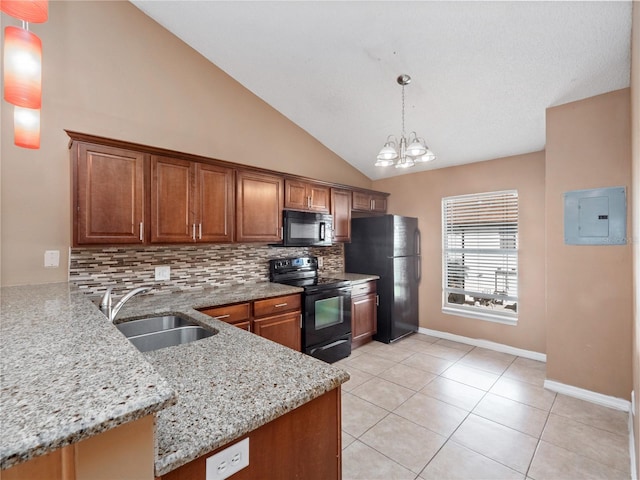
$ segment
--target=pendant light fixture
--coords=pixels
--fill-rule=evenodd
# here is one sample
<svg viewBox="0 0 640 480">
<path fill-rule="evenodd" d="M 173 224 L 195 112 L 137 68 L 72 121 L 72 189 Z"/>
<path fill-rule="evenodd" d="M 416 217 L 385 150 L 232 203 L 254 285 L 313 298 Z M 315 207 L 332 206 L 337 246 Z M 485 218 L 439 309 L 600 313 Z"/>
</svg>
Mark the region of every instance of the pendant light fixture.
<svg viewBox="0 0 640 480">
<path fill-rule="evenodd" d="M 30 23 L 45 23 L 48 19 L 48 0 L 0 0 L 0 10 L 11 16 Z"/>
<path fill-rule="evenodd" d="M 427 147 L 424 139 L 417 136 L 416 132 L 411 132 L 407 138 L 405 132 L 405 86 L 411 82 L 411 76 L 404 74 L 397 77 L 397 83 L 402 86 L 402 129 L 399 141 L 395 136 L 390 135 L 377 157 L 376 166 L 391 166 L 395 164 L 395 168 L 408 168 L 413 166 L 417 163 L 422 163 L 434 160 L 437 156 Z"/>
<path fill-rule="evenodd" d="M 31 109 L 16 106 L 14 109 L 14 144 L 20 147 L 32 149 L 40 149 L 40 109 Z"/>
<path fill-rule="evenodd" d="M 11 104 L 21 107 L 36 109 L 41 107 L 42 84 L 41 79 L 42 46 L 41 41 L 36 35 L 25 29 L 13 26 L 5 27 L 4 70 L 4 99 Z"/>
<path fill-rule="evenodd" d="M 14 143 L 18 146 L 37 150 L 40 146 L 40 110 L 42 102 L 42 42 L 36 35 L 29 31 L 29 22 L 38 23 L 46 22 L 48 18 L 48 0 L 0 0 L 0 11 L 22 20 L 22 27 L 11 26 L 5 27 L 3 72 L 4 88 L 4 99 L 14 105 Z"/>
</svg>

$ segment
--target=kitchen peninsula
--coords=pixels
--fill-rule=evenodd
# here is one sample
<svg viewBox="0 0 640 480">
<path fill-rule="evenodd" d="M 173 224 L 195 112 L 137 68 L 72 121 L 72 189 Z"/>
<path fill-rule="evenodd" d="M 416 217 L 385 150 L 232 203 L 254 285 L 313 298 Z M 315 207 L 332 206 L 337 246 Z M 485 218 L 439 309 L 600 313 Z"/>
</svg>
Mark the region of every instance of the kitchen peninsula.
<svg viewBox="0 0 640 480">
<path fill-rule="evenodd" d="M 300 292 L 298 288 L 263 282 L 241 286 L 202 289 L 190 292 L 139 296 L 126 303 L 117 321 L 170 312 L 185 316 L 218 333 L 206 339 L 142 354 L 102 315 L 88 296 L 66 283 L 2 288 L 0 292 L 2 305 L 1 341 L 2 375 L 0 402 L 0 423 L 3 433 L 0 443 L 0 466 L 5 479 L 13 467 L 70 445 L 78 445 L 124 426 L 152 418 L 151 457 L 146 477 L 163 476 L 245 436 L 253 442 L 251 434 L 304 408 L 310 408 L 323 398 L 322 414 L 331 416 L 330 427 L 323 432 L 334 436 L 328 444 L 334 471 L 340 472 L 340 385 L 349 379 L 346 372 L 201 313 L 196 309 L 236 302 L 275 297 Z M 82 452 L 76 447 L 76 469 Z M 78 480 L 83 471 L 76 470 Z"/>
</svg>

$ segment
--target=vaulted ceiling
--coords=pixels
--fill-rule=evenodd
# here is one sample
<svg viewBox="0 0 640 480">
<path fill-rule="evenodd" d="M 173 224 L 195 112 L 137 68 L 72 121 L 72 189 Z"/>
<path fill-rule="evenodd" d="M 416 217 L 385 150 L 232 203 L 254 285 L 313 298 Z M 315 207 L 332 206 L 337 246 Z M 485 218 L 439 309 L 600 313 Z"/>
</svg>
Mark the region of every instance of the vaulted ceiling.
<svg viewBox="0 0 640 480">
<path fill-rule="evenodd" d="M 630 86 L 631 1 L 496 1 L 405 1 L 162 1 L 132 0 L 132 3 L 367 176 L 374 179 L 542 150 L 545 145 L 545 108 Z M 406 132 L 416 131 L 436 154 L 437 160 L 407 170 L 374 167 L 375 158 L 389 134 L 401 134 L 401 88 L 395 80 L 401 74 L 410 74 L 413 82 L 406 87 Z"/>
</svg>

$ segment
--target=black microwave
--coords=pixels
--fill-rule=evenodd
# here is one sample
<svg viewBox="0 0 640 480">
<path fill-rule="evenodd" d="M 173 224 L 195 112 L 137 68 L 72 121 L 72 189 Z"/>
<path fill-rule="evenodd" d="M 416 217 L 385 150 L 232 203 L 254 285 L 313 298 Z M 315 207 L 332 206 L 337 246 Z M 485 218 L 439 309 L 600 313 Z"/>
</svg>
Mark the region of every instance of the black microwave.
<svg viewBox="0 0 640 480">
<path fill-rule="evenodd" d="M 318 213 L 289 210 L 283 210 L 283 246 L 332 246 L 333 224 L 333 217 L 329 214 Z"/>
</svg>

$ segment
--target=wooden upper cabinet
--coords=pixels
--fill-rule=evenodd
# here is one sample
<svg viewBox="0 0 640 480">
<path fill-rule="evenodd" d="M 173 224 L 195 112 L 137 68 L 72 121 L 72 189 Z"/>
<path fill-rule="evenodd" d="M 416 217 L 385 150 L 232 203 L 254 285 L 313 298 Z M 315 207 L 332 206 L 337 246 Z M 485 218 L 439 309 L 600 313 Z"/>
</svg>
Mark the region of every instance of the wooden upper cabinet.
<svg viewBox="0 0 640 480">
<path fill-rule="evenodd" d="M 145 154 L 118 148 L 85 143 L 76 143 L 72 152 L 74 168 L 74 245 L 99 244 L 144 244 L 144 223 L 145 219 L 144 198 L 144 164 Z"/>
<path fill-rule="evenodd" d="M 316 212 L 329 213 L 330 209 L 330 187 L 318 184 L 287 179 L 285 182 L 285 208 L 291 209 L 312 211 Z"/>
<path fill-rule="evenodd" d="M 351 220 L 352 198 L 351 191 L 347 190 L 332 188 L 331 191 L 331 213 L 333 217 L 333 236 L 335 242 L 350 242 L 351 238 Z"/>
<path fill-rule="evenodd" d="M 358 191 L 353 191 L 353 204 L 352 209 L 356 211 L 380 213 L 386 213 L 387 209 L 387 200 L 385 195 Z"/>
<path fill-rule="evenodd" d="M 167 157 L 151 156 L 151 200 L 152 226 L 151 243 L 212 242 L 231 242 L 233 238 L 233 215 L 234 211 L 233 178 L 233 170 L 229 168 Z"/>
<path fill-rule="evenodd" d="M 193 162 L 165 157 L 151 156 L 151 243 L 172 243 L 191 242 L 195 241 L 195 219 L 193 213 L 195 206 L 192 187 L 192 178 L 195 168 Z"/>
<path fill-rule="evenodd" d="M 241 242 L 277 242 L 281 240 L 282 212 L 284 205 L 283 197 L 284 181 L 281 176 L 242 170 L 237 170 L 236 175 L 236 241 Z"/>
<path fill-rule="evenodd" d="M 195 195 L 197 206 L 195 210 L 197 217 L 194 222 L 197 226 L 197 241 L 208 242 L 224 242 L 229 243 L 233 242 L 235 201 L 234 196 L 234 171 L 228 168 L 201 163 L 196 165 L 196 195 Z"/>
</svg>

